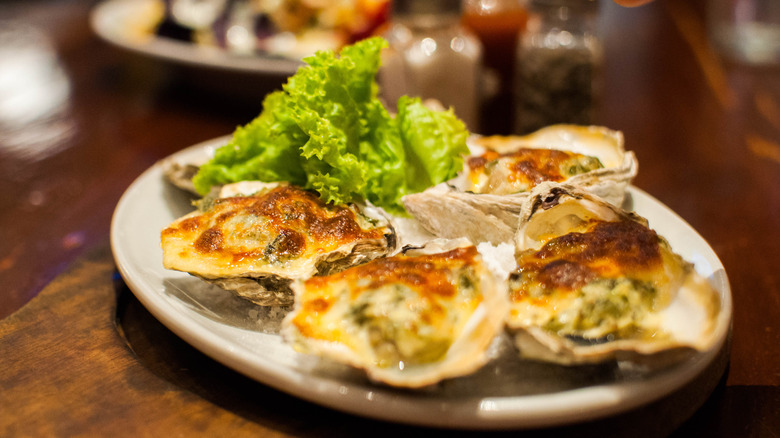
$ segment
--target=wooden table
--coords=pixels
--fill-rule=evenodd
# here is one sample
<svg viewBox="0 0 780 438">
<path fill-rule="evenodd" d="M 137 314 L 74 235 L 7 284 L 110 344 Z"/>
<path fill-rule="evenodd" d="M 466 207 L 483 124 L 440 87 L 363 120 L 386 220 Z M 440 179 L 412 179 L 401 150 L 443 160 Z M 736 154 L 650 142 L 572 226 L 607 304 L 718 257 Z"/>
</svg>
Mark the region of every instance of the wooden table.
<svg viewBox="0 0 780 438">
<path fill-rule="evenodd" d="M 99 40 L 89 29 L 88 14 L 95 2 L 76 0 L 26 0 L 0 4 L 0 48 L 0 319 L 0 436 L 148 436 L 186 434 L 230 436 L 335 436 L 365 434 L 447 434 L 443 432 L 367 420 L 308 403 L 245 378 L 211 360 L 168 331 L 137 302 L 116 272 L 108 244 L 109 221 L 123 190 L 146 168 L 179 149 L 232 131 L 258 114 L 261 101 L 203 86 L 209 73 L 126 53 Z M 623 435 L 774 436 L 780 429 L 780 264 L 778 260 L 780 211 L 780 69 L 751 67 L 725 62 L 708 47 L 703 19 L 704 1 L 660 0 L 635 10 L 603 4 L 605 56 L 604 91 L 596 122 L 622 131 L 641 164 L 635 184 L 668 205 L 700 232 L 721 258 L 731 282 L 734 302 L 733 334 L 726 373 L 719 367 L 703 378 L 718 382 L 711 395 L 697 393 L 694 388 L 623 416 L 561 429 L 527 432 L 533 435 L 564 435 L 574 431 Z M 228 82 L 250 84 L 251 94 L 259 96 L 283 83 L 279 76 L 235 76 Z"/>
</svg>

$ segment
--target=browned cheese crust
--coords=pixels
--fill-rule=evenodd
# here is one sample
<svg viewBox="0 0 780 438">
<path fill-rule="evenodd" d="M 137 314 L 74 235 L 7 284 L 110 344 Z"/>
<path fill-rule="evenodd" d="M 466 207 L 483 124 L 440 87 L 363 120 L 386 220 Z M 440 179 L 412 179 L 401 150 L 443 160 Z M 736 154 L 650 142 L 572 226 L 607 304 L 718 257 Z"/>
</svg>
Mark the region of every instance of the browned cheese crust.
<svg viewBox="0 0 780 438">
<path fill-rule="evenodd" d="M 238 275 L 258 271 L 283 272 L 298 260 L 315 258 L 355 241 L 367 239 L 382 239 L 386 228 L 370 226 L 365 220 L 358 219 L 358 213 L 350 207 L 325 204 L 316 194 L 293 186 L 280 186 L 263 193 L 251 196 L 241 196 L 216 199 L 206 212 L 197 212 L 179 219 L 162 231 L 161 236 L 165 267 L 188 272 L 210 278 Z"/>
</svg>

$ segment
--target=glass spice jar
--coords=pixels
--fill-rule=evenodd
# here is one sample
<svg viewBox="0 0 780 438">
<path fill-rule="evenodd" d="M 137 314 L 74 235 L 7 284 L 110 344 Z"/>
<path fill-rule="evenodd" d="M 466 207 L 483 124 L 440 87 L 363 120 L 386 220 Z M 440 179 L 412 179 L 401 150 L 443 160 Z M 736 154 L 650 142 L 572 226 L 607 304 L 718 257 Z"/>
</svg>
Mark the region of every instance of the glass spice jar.
<svg viewBox="0 0 780 438">
<path fill-rule="evenodd" d="M 515 97 L 516 123 L 515 132 L 524 134 L 552 124 L 567 123 L 587 125 L 592 123 L 603 56 L 601 42 L 596 33 L 598 13 L 598 0 L 532 0 L 530 4 L 530 16 L 526 31 L 518 47 L 516 92 Z"/>
<path fill-rule="evenodd" d="M 390 45 L 389 49 L 383 56 L 383 64 L 380 76 L 382 96 L 391 107 L 401 95 L 419 96 L 424 99 L 436 99 L 445 107 L 452 107 L 459 118 L 473 131 L 478 129 L 481 86 L 481 71 L 482 47 L 478 39 L 460 24 L 461 10 L 461 0 L 393 0 L 390 29 L 386 36 Z"/>
</svg>

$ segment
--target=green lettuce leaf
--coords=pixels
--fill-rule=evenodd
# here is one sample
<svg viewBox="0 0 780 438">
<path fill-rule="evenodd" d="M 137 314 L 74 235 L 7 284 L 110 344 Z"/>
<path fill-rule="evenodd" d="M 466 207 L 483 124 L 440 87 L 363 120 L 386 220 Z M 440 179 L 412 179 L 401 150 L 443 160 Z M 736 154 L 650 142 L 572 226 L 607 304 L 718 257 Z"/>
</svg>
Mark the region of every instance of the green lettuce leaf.
<svg viewBox="0 0 780 438">
<path fill-rule="evenodd" d="M 214 185 L 246 180 L 285 181 L 316 191 L 328 202 L 343 203 L 367 200 L 394 213 L 404 213 L 401 197 L 451 178 L 462 168 L 462 157 L 466 152 L 466 126 L 450 111 L 437 112 L 426 108 L 419 99 L 400 98 L 397 117 L 392 117 L 378 98 L 378 86 L 375 79 L 380 65 L 380 55 L 387 42 L 380 38 L 371 38 L 344 48 L 338 56 L 333 51 L 321 51 L 304 60 L 308 65 L 289 78 L 283 89 L 266 96 L 261 114 L 246 126 L 238 128 L 229 143 L 216 151 L 214 158 L 200 169 L 194 180 L 195 188 L 203 195 Z"/>
<path fill-rule="evenodd" d="M 299 146 L 307 137 L 290 116 L 290 111 L 285 109 L 286 96 L 282 91 L 270 93 L 264 100 L 262 114 L 245 126 L 237 128 L 228 144 L 216 150 L 213 158 L 199 169 L 193 180 L 196 190 L 202 194 L 207 194 L 212 186 L 246 180 L 277 181 L 286 181 L 303 186 L 306 182 L 306 174 L 300 162 Z"/>
<path fill-rule="evenodd" d="M 397 119 L 407 154 L 407 178 L 411 192 L 418 192 L 455 176 L 462 167 L 462 157 L 468 153 L 467 140 L 468 132 L 463 122 L 456 117 L 452 109 L 445 111 L 434 111 L 423 105 L 420 99 L 403 96 L 399 99 Z"/>
</svg>

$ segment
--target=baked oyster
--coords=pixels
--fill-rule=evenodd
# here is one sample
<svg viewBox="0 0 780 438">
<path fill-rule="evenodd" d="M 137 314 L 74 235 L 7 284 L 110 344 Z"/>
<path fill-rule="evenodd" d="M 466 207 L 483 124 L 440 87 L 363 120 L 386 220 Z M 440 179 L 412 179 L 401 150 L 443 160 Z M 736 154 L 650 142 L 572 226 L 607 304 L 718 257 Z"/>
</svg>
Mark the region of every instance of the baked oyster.
<svg viewBox="0 0 780 438">
<path fill-rule="evenodd" d="M 220 193 L 215 199 L 207 197 L 198 203 L 200 209 L 175 221 L 161 232 L 164 268 L 187 272 L 235 293 L 259 305 L 290 305 L 294 297 L 289 285 L 292 280 L 332 273 L 395 251 L 396 243 L 395 232 L 385 217 L 377 210 L 367 206 L 326 204 L 315 193 L 284 183 L 244 182 L 223 186 Z"/>
<path fill-rule="evenodd" d="M 524 357 L 566 364 L 592 363 L 610 360 L 625 360 L 650 364 L 676 360 L 693 351 L 705 351 L 715 344 L 722 331 L 719 296 L 713 287 L 697 273 L 692 265 L 673 252 L 666 240 L 648 227 L 647 221 L 634 213 L 624 211 L 584 191 L 565 185 L 545 183 L 535 188 L 523 211 L 515 242 L 518 267 L 510 276 L 508 285 L 510 308 L 507 325 Z"/>
<path fill-rule="evenodd" d="M 437 242 L 390 257 L 380 259 L 327 276 L 314 277 L 293 283 L 295 306 L 282 323 L 282 335 L 297 351 L 323 356 L 364 370 L 372 380 L 395 386 L 415 388 L 434 384 L 442 379 L 465 375 L 476 370 L 489 360 L 488 348 L 494 338 L 502 331 L 507 308 L 505 283 L 496 280 L 484 264 L 476 247 L 464 241 L 453 248 L 437 247 Z"/>
<path fill-rule="evenodd" d="M 637 163 L 633 152 L 625 151 L 622 133 L 597 126 L 553 125 L 525 136 L 506 136 L 476 137 L 471 140 L 472 155 L 466 158 L 463 171 L 454 179 L 421 192 L 405 196 L 403 200 L 406 209 L 431 232 L 440 237 L 453 238 L 464 236 L 476 243 L 485 241 L 495 244 L 511 241 L 517 227 L 520 210 L 533 187 L 545 181 L 563 182 L 589 191 L 616 205 L 622 204 L 626 188 L 637 172 Z"/>
</svg>

